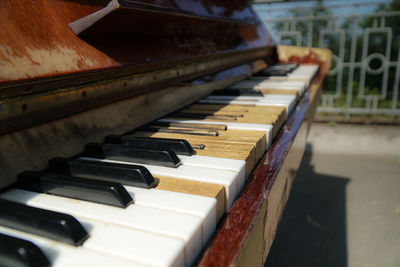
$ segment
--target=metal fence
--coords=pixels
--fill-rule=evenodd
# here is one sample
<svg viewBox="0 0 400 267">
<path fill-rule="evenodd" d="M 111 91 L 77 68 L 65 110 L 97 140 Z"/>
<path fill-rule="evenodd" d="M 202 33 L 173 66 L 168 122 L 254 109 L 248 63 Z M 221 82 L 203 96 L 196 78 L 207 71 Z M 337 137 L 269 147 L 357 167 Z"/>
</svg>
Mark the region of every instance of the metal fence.
<svg viewBox="0 0 400 267">
<path fill-rule="evenodd" d="M 324 47 L 330 48 L 334 55 L 326 90 L 323 95 L 318 111 L 327 114 L 341 114 L 348 118 L 353 115 L 393 116 L 397 118 L 400 113 L 399 88 L 400 68 L 400 10 L 396 10 L 400 4 L 392 3 L 388 1 L 379 2 L 330 4 L 333 2 L 314 1 L 306 3 L 264 4 L 254 4 L 255 9 L 271 31 L 278 43 L 289 45 L 303 46 Z"/>
</svg>

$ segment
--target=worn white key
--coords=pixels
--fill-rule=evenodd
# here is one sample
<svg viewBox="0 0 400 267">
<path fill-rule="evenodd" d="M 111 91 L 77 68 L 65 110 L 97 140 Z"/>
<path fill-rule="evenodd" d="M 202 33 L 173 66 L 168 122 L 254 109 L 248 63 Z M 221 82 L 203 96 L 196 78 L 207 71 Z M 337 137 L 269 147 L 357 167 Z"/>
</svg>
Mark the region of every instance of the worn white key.
<svg viewBox="0 0 400 267">
<path fill-rule="evenodd" d="M 262 124 L 240 123 L 227 122 L 223 121 L 207 121 L 197 120 L 183 119 L 179 119 L 171 117 L 165 117 L 157 121 L 162 122 L 173 122 L 180 123 L 201 124 L 216 124 L 220 125 L 221 124 L 226 125 L 227 129 L 246 130 L 261 131 L 265 131 L 266 133 L 267 143 L 267 147 L 269 147 L 272 136 L 271 137 L 273 126 L 274 125 Z"/>
<path fill-rule="evenodd" d="M 201 228 L 201 218 L 195 216 L 137 205 L 131 205 L 124 209 L 95 203 L 44 194 L 40 194 L 19 190 L 24 192 L 14 199 L 16 190 L 10 190 L 0 195 L 3 199 L 11 196 L 11 200 L 17 201 L 18 197 L 25 201 L 24 203 L 41 208 L 57 211 L 69 214 L 84 219 L 97 220 L 105 223 L 109 223 L 142 231 L 159 234 L 167 237 L 178 238 L 184 241 L 185 245 L 185 256 L 189 263 L 191 264 L 199 254 L 204 243 L 202 239 Z"/>
<path fill-rule="evenodd" d="M 202 99 L 198 101 L 199 103 L 210 104 L 225 104 L 246 105 L 267 106 L 282 106 L 286 108 L 286 111 L 288 115 L 292 110 L 295 104 L 295 102 L 281 101 L 283 102 L 277 101 L 245 101 L 239 100 L 219 99 Z"/>
<path fill-rule="evenodd" d="M 189 156 L 182 155 L 178 155 L 183 165 L 194 166 L 210 168 L 217 169 L 225 170 L 234 171 L 239 173 L 239 176 L 244 176 L 245 165 L 245 161 L 244 160 L 240 160 L 220 158 L 204 156 L 195 155 Z"/>
<path fill-rule="evenodd" d="M 135 202 L 135 205 L 141 205 L 156 208 L 163 209 L 186 214 L 200 217 L 202 220 L 202 231 L 203 241 L 207 242 L 215 230 L 217 225 L 216 212 L 216 204 L 217 202 L 215 198 L 194 195 L 156 189 L 146 189 L 128 186 L 124 186 L 132 196 Z"/>
<path fill-rule="evenodd" d="M 302 79 L 306 81 L 307 81 L 308 85 L 310 83 L 312 79 L 318 71 L 319 70 L 319 66 L 317 65 L 301 65 L 292 72 L 287 75 L 288 79 Z"/>
<path fill-rule="evenodd" d="M 252 89 L 256 90 L 265 89 L 267 88 L 273 90 L 273 89 L 286 90 L 295 90 L 302 91 L 307 87 L 307 83 L 303 81 L 291 81 L 285 80 L 279 81 L 275 80 L 265 79 L 265 77 L 251 77 L 247 80 L 244 80 L 237 83 L 229 87 L 232 89 Z"/>
<path fill-rule="evenodd" d="M 142 267 L 149 266 L 146 265 L 129 261 L 106 254 L 86 249 L 79 247 L 69 246 L 59 242 L 53 241 L 48 239 L 1 226 L 0 227 L 0 233 L 1 233 L 18 238 L 24 239 L 34 243 L 39 247 L 49 260 L 52 266 L 57 267 L 86 266 L 101 266 L 108 267 L 106 266 Z"/>
<path fill-rule="evenodd" d="M 250 77 L 246 80 L 242 81 L 237 87 L 243 87 L 247 89 L 252 89 L 256 90 L 265 89 L 267 88 L 271 90 L 296 90 L 300 92 L 301 94 L 307 87 L 307 82 L 303 81 L 278 80 L 274 80 L 269 77 L 264 77 L 261 76 L 257 77 Z M 242 88 L 232 88 L 235 89 L 244 89 Z"/>
<path fill-rule="evenodd" d="M 226 99 L 230 100 L 249 101 L 267 102 L 272 101 L 280 101 L 278 102 L 284 101 L 289 102 L 293 101 L 297 98 L 296 97 L 292 95 L 273 95 L 253 96 L 239 96 L 219 95 L 212 95 L 205 98 L 206 99 Z"/>
<path fill-rule="evenodd" d="M 145 166 L 152 174 L 156 175 L 165 176 L 181 179 L 203 182 L 218 184 L 224 186 L 226 193 L 226 199 L 227 209 L 230 208 L 239 191 L 243 186 L 245 181 L 239 176 L 237 172 L 232 171 L 208 168 L 194 166 L 190 166 L 182 165 L 177 168 L 171 168 L 159 166 L 141 164 L 139 165 Z M 119 163 L 121 164 L 136 165 L 140 163 L 125 162 L 121 161 L 83 157 L 82 157 L 81 159 L 104 162 Z"/>
</svg>

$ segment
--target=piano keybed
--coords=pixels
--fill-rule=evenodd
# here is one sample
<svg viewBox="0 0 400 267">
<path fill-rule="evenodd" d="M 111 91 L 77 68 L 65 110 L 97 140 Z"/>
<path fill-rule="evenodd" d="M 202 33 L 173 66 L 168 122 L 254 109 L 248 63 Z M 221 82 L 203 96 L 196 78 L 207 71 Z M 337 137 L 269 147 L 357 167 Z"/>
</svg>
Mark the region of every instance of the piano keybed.
<svg viewBox="0 0 400 267">
<path fill-rule="evenodd" d="M 318 70 L 318 65 L 279 64 L 268 68 L 256 75 L 206 97 L 193 104 L 122 136 L 107 136 L 104 144 L 88 144 L 84 152 L 70 159 L 52 159 L 48 169 L 41 172 L 23 172 L 16 186 L 0 194 L 0 245 L 0 258 L 2 262 L 27 266 L 63 266 L 96 264 L 102 266 L 114 264 L 120 266 L 188 266 L 193 265 L 217 227 L 218 222 L 229 209 L 243 188 L 253 169 L 269 147 L 273 139 L 306 90 Z M 42 209 L 49 213 L 49 217 L 59 214 L 75 217 L 77 226 L 62 218 L 48 223 L 46 217 L 34 217 L 44 214 Z M 6 215 L 20 210 L 27 206 L 32 207 L 32 212 L 24 215 Z M 80 242 L 70 243 L 80 230 Z M 15 207 L 9 212 L 9 201 L 13 201 Z M 51 227 L 38 227 L 43 222 Z"/>
</svg>

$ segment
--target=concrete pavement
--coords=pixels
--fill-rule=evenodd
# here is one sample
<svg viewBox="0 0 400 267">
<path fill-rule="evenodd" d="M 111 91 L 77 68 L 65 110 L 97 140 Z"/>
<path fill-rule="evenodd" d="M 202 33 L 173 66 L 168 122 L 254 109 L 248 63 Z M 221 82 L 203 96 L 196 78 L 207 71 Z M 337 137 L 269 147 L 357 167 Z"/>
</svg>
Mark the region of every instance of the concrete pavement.
<svg viewBox="0 0 400 267">
<path fill-rule="evenodd" d="M 383 126 L 339 125 L 315 124 L 312 129 L 304 158 L 294 183 L 288 203 L 265 266 L 271 267 L 280 266 L 312 266 L 359 267 L 380 266 L 395 267 L 400 266 L 400 127 Z"/>
</svg>

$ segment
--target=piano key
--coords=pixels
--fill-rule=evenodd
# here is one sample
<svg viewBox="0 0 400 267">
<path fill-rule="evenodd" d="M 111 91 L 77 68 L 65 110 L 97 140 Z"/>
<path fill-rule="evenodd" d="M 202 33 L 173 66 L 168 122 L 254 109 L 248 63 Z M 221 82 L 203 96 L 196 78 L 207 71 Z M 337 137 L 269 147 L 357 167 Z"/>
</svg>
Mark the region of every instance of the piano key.
<svg viewBox="0 0 400 267">
<path fill-rule="evenodd" d="M 185 138 L 193 147 L 193 143 L 202 143 L 205 147 L 202 149 L 195 149 L 197 155 L 215 157 L 232 159 L 243 160 L 246 162 L 246 176 L 247 178 L 252 169 L 258 160 L 260 156 L 259 154 L 256 154 L 256 150 L 254 144 L 249 143 L 237 142 L 224 141 L 216 140 L 210 140 L 198 139 L 198 137 L 178 135 L 177 134 L 163 133 L 137 132 L 135 132 L 130 135 L 134 136 L 155 138 Z"/>
<path fill-rule="evenodd" d="M 286 75 L 294 70 L 298 67 L 298 64 L 296 63 L 283 63 L 285 64 L 280 63 L 278 64 L 277 64 L 269 66 L 265 69 L 255 74 L 255 76 L 266 76 L 277 75 L 277 74 L 286 76 Z"/>
<path fill-rule="evenodd" d="M 243 151 L 250 153 L 252 148 L 250 147 L 254 147 L 255 151 L 256 158 L 259 159 L 263 154 L 266 150 L 267 146 L 267 140 L 266 136 L 265 131 L 257 131 L 235 130 L 229 130 L 225 131 L 221 131 L 219 135 L 211 137 L 209 136 L 196 136 L 180 134 L 171 133 L 147 132 L 136 131 L 130 135 L 137 136 L 153 137 L 162 138 L 178 138 L 185 139 L 191 143 L 201 143 L 205 144 L 207 149 L 207 144 L 219 144 L 220 146 L 224 146 L 234 148 L 236 144 L 239 147 L 246 147 Z M 246 145 L 248 146 L 241 146 Z"/>
<path fill-rule="evenodd" d="M 148 233 L 125 228 L 96 221 L 82 219 L 90 234 L 90 239 L 81 247 L 72 247 L 27 233 L 18 231 L 8 228 L 0 227 L 0 233 L 4 233 L 16 237 L 26 239 L 37 244 L 47 256 L 53 266 L 143 266 L 185 266 L 184 252 L 184 243 L 177 239 L 169 238 Z"/>
<path fill-rule="evenodd" d="M 136 205 L 139 205 L 161 209 L 182 213 L 195 216 L 202 218 L 202 232 L 203 240 L 208 240 L 211 236 L 215 229 L 220 216 L 217 212 L 217 200 L 212 197 L 199 196 L 182 193 L 156 189 L 145 189 L 134 187 L 126 186 L 127 189 L 134 197 Z"/>
<path fill-rule="evenodd" d="M 71 214 L 77 217 L 82 221 L 103 223 L 107 226 L 121 227 L 131 230 L 141 231 L 149 233 L 157 234 L 170 239 L 183 240 L 185 244 L 185 255 L 190 265 L 199 254 L 202 247 L 205 243 L 202 236 L 202 220 L 200 217 L 159 209 L 136 205 L 131 205 L 124 209 L 78 200 L 71 201 L 67 198 L 31 192 L 16 189 L 12 189 L 1 194 L 0 198 L 22 202 L 40 208 L 44 208 Z M 107 244 L 111 247 L 116 246 L 121 247 L 125 246 L 129 248 L 130 244 L 114 244 L 108 240 L 107 242 L 103 240 L 103 244 Z M 94 244 L 92 237 L 92 232 L 87 244 Z M 100 230 L 97 237 L 101 240 L 103 235 Z M 116 240 L 124 239 L 123 235 Z M 89 245 L 84 244 L 85 247 Z M 139 246 L 144 244 L 137 244 Z"/>
<path fill-rule="evenodd" d="M 105 138 L 105 142 L 108 143 L 121 144 L 128 145 L 131 147 L 146 149 L 171 150 L 178 154 L 191 156 L 195 153 L 191 146 L 186 140 L 182 139 L 175 139 L 153 138 L 138 137 L 128 136 L 119 136 L 113 135 L 115 136 L 108 136 Z"/>
<path fill-rule="evenodd" d="M 123 165 L 112 163 L 105 163 L 100 164 L 96 162 L 79 159 L 53 158 L 49 162 L 49 170 L 52 172 L 68 175 L 107 181 L 146 188 L 150 188 L 155 186 L 157 182 L 145 167 L 138 165 Z"/>
<path fill-rule="evenodd" d="M 191 129 L 173 129 L 158 127 L 145 126 L 138 129 L 141 131 L 156 132 L 174 133 L 185 134 L 187 134 L 201 136 L 217 136 L 219 132 L 215 131 L 206 130 L 198 129 L 199 130 Z"/>
<path fill-rule="evenodd" d="M 239 96 L 219 95 L 211 95 L 203 99 L 225 99 L 243 101 L 265 102 L 270 102 L 275 101 L 283 103 L 290 103 L 290 102 L 295 100 L 295 97 L 290 95 L 273 95 L 253 96 Z"/>
<path fill-rule="evenodd" d="M 258 91 L 249 90 L 243 89 L 245 90 L 240 89 L 236 90 L 235 89 L 231 89 L 225 88 L 227 89 L 217 90 L 213 91 L 212 95 L 222 95 L 241 96 L 262 96 L 262 93 Z"/>
<path fill-rule="evenodd" d="M 319 65 L 301 65 L 291 73 L 289 74 L 288 75 L 288 79 L 295 80 L 306 80 L 308 84 L 310 84 L 313 78 L 317 73 L 319 69 Z"/>
<path fill-rule="evenodd" d="M 50 266 L 50 262 L 41 250 L 41 249 L 31 242 L 26 240 L 14 237 L 0 233 L 0 264 L 5 267 L 9 266 L 34 267 L 41 267 Z"/>
<path fill-rule="evenodd" d="M 271 79 L 271 77 L 249 77 L 248 80 L 244 80 L 228 87 L 233 90 L 240 90 L 249 89 L 258 91 L 259 90 L 267 89 L 274 90 L 274 89 L 279 90 L 297 90 L 301 94 L 307 87 L 307 82 L 303 81 L 297 81 L 281 80 Z"/>
<path fill-rule="evenodd" d="M 88 179 L 63 175 L 52 173 L 42 173 L 28 171 L 20 174 L 17 184 L 15 186 L 20 189 L 41 193 L 45 193 L 60 196 L 100 203 L 125 208 L 134 201 L 129 194 L 121 184 L 112 182 Z"/>
<path fill-rule="evenodd" d="M 244 177 L 244 172 L 245 162 L 242 160 L 220 159 L 221 158 L 208 157 L 193 155 L 188 156 L 180 155 L 176 158 L 183 164 L 193 166 L 207 167 L 212 168 L 229 170 L 241 172 Z M 151 141 L 151 138 L 148 138 L 147 141 L 150 145 Z M 190 145 L 186 140 L 181 140 L 184 141 L 192 149 Z M 129 148 L 133 146 L 128 144 L 125 146 Z M 169 140 L 167 139 L 157 139 L 157 141 L 162 140 Z M 152 164 L 155 165 L 163 166 L 165 165 L 159 164 Z M 109 157 L 104 157 L 102 158 L 113 159 Z M 126 161 L 131 161 L 127 159 Z M 136 159 L 133 159 L 133 163 L 134 161 Z M 123 159 L 120 160 L 124 161 Z M 126 138 L 129 139 L 129 137 Z M 180 124 L 183 125 L 185 124 Z"/>
<path fill-rule="evenodd" d="M 201 125 L 195 124 L 185 124 L 185 127 L 189 128 L 202 129 L 207 129 L 217 131 L 224 131 L 227 129 L 226 125 L 222 124 L 204 124 L 200 126 Z M 182 125 L 178 123 L 161 122 L 159 121 L 153 121 L 152 124 L 153 125 L 168 126 L 175 127 L 179 127 Z"/>
<path fill-rule="evenodd" d="M 225 212 L 226 208 L 225 197 L 225 190 L 222 185 L 202 182 L 180 179 L 170 177 L 166 177 L 157 175 L 156 177 L 159 179 L 159 184 L 153 189 L 159 190 L 168 191 L 187 194 L 198 196 L 213 198 L 217 201 L 216 206 L 216 216 L 218 222 Z"/>
<path fill-rule="evenodd" d="M 0 199 L 0 225 L 41 236 L 64 243 L 76 246 L 82 245 L 83 242 L 88 238 L 88 234 L 78 221 L 73 217 L 67 214 L 44 209 L 30 207 L 16 202 Z"/>
<path fill-rule="evenodd" d="M 226 125 L 228 129 L 236 130 L 240 130 L 259 131 L 265 132 L 266 138 L 266 146 L 269 147 L 269 145 L 272 139 L 272 131 L 273 125 L 267 124 L 244 123 L 238 123 L 226 122 L 225 125 Z M 186 123 L 197 124 L 210 124 L 214 123 L 217 124 L 222 122 L 203 121 L 199 120 L 190 120 L 176 119 L 172 117 L 166 117 L 168 118 L 161 119 L 158 121 L 165 122 L 172 122 L 184 124 Z"/>
<path fill-rule="evenodd" d="M 285 107 L 287 113 L 289 114 L 292 110 L 294 106 L 295 103 L 286 101 L 282 102 L 276 101 L 277 100 L 267 101 L 252 101 L 240 100 L 220 99 L 202 99 L 198 101 L 199 103 L 208 104 L 225 104 L 246 105 L 267 106 L 272 106 Z"/>
<path fill-rule="evenodd" d="M 225 187 L 226 207 L 228 209 L 230 208 L 239 191 L 243 186 L 245 181 L 244 177 L 240 177 L 237 172 L 193 166 L 188 166 L 182 165 L 178 168 L 170 168 L 158 166 L 148 165 L 143 165 L 151 171 L 154 175 L 158 175 L 176 178 L 196 181 L 223 185 Z M 81 158 L 87 160 L 91 160 L 99 162 L 105 162 L 123 164 L 132 164 L 134 163 L 102 159 L 90 158 Z"/>
<path fill-rule="evenodd" d="M 103 158 L 119 160 L 124 161 L 132 161 L 132 162 L 169 167 L 178 167 L 181 163 L 175 152 L 166 150 L 161 150 L 145 149 L 135 148 L 130 146 L 113 144 L 102 144 L 92 143 L 86 145 L 83 155 L 89 157 Z"/>
<path fill-rule="evenodd" d="M 178 184 L 171 179 L 157 175 L 156 179 L 157 179 L 153 186 L 159 189 L 163 189 L 171 191 L 188 193 L 197 195 L 213 197 L 217 199 L 218 213 L 219 218 L 225 209 L 225 195 L 223 192 L 224 190 L 222 186 L 219 187 L 212 184 L 206 183 L 194 183 L 189 181 L 181 180 Z M 108 163 L 96 163 L 92 164 L 92 161 L 88 162 L 81 160 L 81 162 L 96 166 L 100 166 L 105 165 L 108 169 L 104 172 L 108 175 L 101 174 L 104 179 L 116 180 L 120 174 L 117 172 L 113 172 L 111 169 L 115 167 L 120 168 L 122 167 L 118 164 Z M 132 185 L 132 183 L 123 183 L 126 185 Z M 97 178 L 95 176 L 91 176 L 91 179 Z M 124 166 L 128 169 L 129 169 L 129 166 Z M 117 177 L 114 177 L 115 173 L 117 174 Z M 157 181 L 160 183 L 156 186 Z M 137 186 L 134 183 L 133 186 Z M 242 175 L 242 172 L 239 174 Z"/>
</svg>

